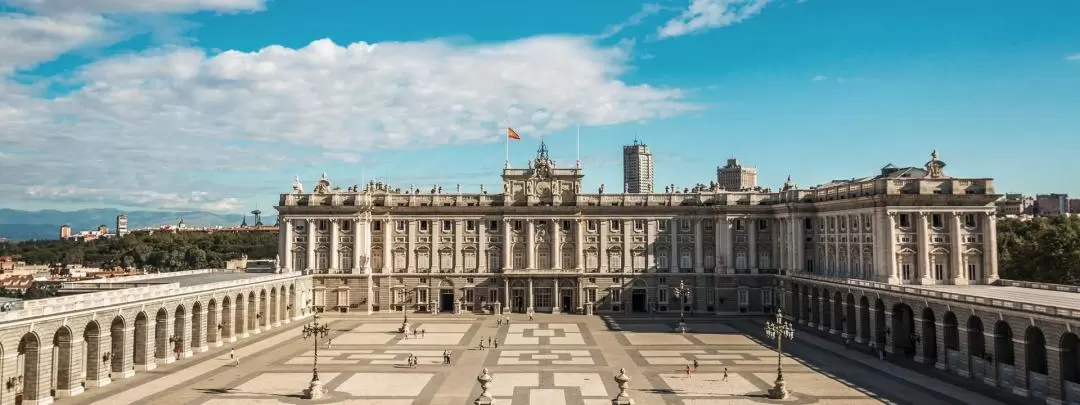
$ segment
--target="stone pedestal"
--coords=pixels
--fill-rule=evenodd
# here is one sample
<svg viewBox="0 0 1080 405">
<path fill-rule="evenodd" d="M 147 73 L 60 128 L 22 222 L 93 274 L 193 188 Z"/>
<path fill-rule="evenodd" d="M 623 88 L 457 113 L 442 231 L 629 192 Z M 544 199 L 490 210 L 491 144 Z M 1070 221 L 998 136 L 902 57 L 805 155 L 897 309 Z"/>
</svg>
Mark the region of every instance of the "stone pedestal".
<svg viewBox="0 0 1080 405">
<path fill-rule="evenodd" d="M 473 401 L 474 405 L 493 405 L 493 399 L 489 392 L 490 387 L 489 386 L 494 379 L 486 368 L 482 370 L 482 374 L 476 377 L 482 391 L 480 395 Z"/>
<path fill-rule="evenodd" d="M 592 303 L 587 303 L 585 304 L 584 305 L 585 311 L 585 315 L 589 315 L 590 316 L 594 314 L 594 304 Z"/>
<path fill-rule="evenodd" d="M 309 388 L 304 390 L 303 394 L 306 399 L 317 400 L 322 399 L 325 393 L 324 389 L 321 382 L 317 379 L 313 379 L 310 383 Z"/>
<path fill-rule="evenodd" d="M 495 302 L 493 308 L 493 313 L 497 315 L 503 313 L 502 310 L 502 306 L 501 302 Z"/>
<path fill-rule="evenodd" d="M 624 369 L 620 369 L 618 373 L 613 378 L 617 385 L 619 392 L 615 398 L 611 400 L 612 405 L 634 405 L 634 400 L 630 398 L 627 392 L 631 378 L 627 376 Z"/>
</svg>

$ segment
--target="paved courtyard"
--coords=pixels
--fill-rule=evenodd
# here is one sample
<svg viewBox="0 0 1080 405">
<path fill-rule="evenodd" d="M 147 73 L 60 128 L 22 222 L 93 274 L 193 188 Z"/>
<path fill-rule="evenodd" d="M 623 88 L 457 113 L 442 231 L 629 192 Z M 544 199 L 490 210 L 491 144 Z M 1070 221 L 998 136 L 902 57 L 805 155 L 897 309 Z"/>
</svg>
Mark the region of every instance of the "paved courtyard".
<svg viewBox="0 0 1080 405">
<path fill-rule="evenodd" d="M 410 317 L 411 325 L 424 333 L 414 338 L 396 333 L 400 317 L 325 317 L 332 329 L 331 343 L 319 346 L 319 372 L 328 394 L 319 404 L 391 405 L 470 404 L 480 391 L 475 377 L 486 367 L 495 379 L 490 390 L 498 405 L 607 405 L 619 390 L 611 377 L 622 366 L 632 379 L 629 392 L 638 405 L 680 404 L 691 405 L 779 403 L 792 404 L 997 404 L 995 400 L 909 372 L 878 370 L 869 356 L 830 346 L 808 335 L 796 335 L 796 342 L 787 345 L 793 357 L 783 357 L 785 376 L 793 395 L 787 401 L 772 401 L 763 396 L 775 378 L 777 356 L 770 342 L 760 340 L 760 323 L 743 319 L 704 319 L 691 321 L 689 334 L 672 334 L 673 319 L 638 318 L 620 319 L 566 315 L 539 315 L 532 321 L 521 315 L 512 316 L 510 325 L 497 326 L 495 316 L 441 316 Z M 57 403 L 113 405 L 123 403 L 214 405 L 313 403 L 300 397 L 310 378 L 314 354 L 312 342 L 300 339 L 299 324 L 235 347 L 241 363 L 235 367 L 229 360 L 229 344 L 204 356 L 172 364 Z M 452 365 L 443 364 L 443 350 L 452 352 Z M 499 348 L 478 349 L 482 340 L 487 347 L 489 337 Z M 685 368 L 696 360 L 700 368 L 688 375 Z M 410 355 L 419 359 L 416 368 L 406 365 Z"/>
</svg>

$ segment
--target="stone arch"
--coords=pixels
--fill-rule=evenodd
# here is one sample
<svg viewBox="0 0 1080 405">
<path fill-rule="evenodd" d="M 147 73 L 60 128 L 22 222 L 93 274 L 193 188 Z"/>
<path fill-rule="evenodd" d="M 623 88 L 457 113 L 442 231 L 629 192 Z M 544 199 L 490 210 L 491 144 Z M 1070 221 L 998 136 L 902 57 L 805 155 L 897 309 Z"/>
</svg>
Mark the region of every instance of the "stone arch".
<svg viewBox="0 0 1080 405">
<path fill-rule="evenodd" d="M 845 312 L 845 318 L 846 322 L 843 323 L 844 332 L 847 338 L 854 339 L 858 333 L 857 328 L 858 324 L 857 320 L 857 316 L 859 316 L 856 305 L 855 297 L 852 293 L 848 293 L 845 301 L 846 305 Z"/>
<path fill-rule="evenodd" d="M 83 337 L 86 347 L 84 355 L 84 372 L 86 383 L 88 387 L 97 387 L 107 384 L 107 378 L 102 371 L 102 366 L 105 360 L 100 352 L 102 336 L 100 326 L 96 320 L 90 320 L 83 329 Z M 2 350 L 0 350 L 0 355 L 2 355 Z"/>
<path fill-rule="evenodd" d="M 210 298 L 207 302 L 207 307 L 206 336 L 207 345 L 220 343 L 222 329 L 217 302 L 216 298 Z"/>
<path fill-rule="evenodd" d="M 885 349 L 888 331 L 886 326 L 885 328 L 886 322 L 885 305 L 882 299 L 876 298 L 874 304 L 875 311 L 874 316 L 874 324 L 878 325 L 875 337 L 874 335 L 874 340 L 875 346 Z"/>
<path fill-rule="evenodd" d="M 22 370 L 18 371 L 22 377 L 22 401 L 38 401 L 49 397 L 49 387 L 41 384 L 41 379 L 37 377 L 43 368 L 41 362 L 40 355 L 46 348 L 42 347 L 42 343 L 40 338 L 36 332 L 31 331 L 24 334 L 19 341 L 18 350 L 18 356 L 21 357 L 22 365 Z"/>
<path fill-rule="evenodd" d="M 890 328 L 886 332 L 892 339 L 892 346 L 894 353 L 902 353 L 908 356 L 914 356 L 915 352 L 912 337 L 916 330 L 916 324 L 914 318 L 914 314 L 910 306 L 901 302 L 897 302 L 892 309 L 892 320 Z"/>
<path fill-rule="evenodd" d="M 1015 353 L 1013 339 L 1013 333 L 1010 325 L 1004 320 L 999 320 L 995 325 L 994 331 L 995 337 L 994 349 L 995 349 L 994 357 L 998 363 L 1009 365 L 1014 365 L 1015 357 Z"/>
<path fill-rule="evenodd" d="M 149 331 L 150 327 L 147 314 L 142 310 L 135 316 L 134 327 L 133 352 L 133 362 L 136 368 L 142 370 L 147 370 L 151 369 L 150 365 L 153 364 L 153 356 L 148 355 L 149 345 Z"/>
<path fill-rule="evenodd" d="M 453 288 L 456 286 L 455 285 L 451 279 L 447 278 L 440 278 L 436 280 L 436 287 L 439 288 Z"/>
<path fill-rule="evenodd" d="M 250 305 L 250 303 L 245 301 L 245 295 L 241 292 L 236 295 L 235 302 L 234 315 L 232 320 L 234 325 L 234 337 L 242 337 L 246 334 L 247 328 L 247 324 L 245 320 L 245 305 Z"/>
<path fill-rule="evenodd" d="M 221 312 L 221 318 L 218 323 L 219 339 L 224 340 L 232 339 L 234 328 L 233 330 L 231 321 L 233 314 L 232 301 L 229 295 L 224 295 L 221 300 L 222 305 Z"/>
<path fill-rule="evenodd" d="M 191 327 L 190 348 L 201 350 L 205 348 L 204 320 L 203 307 L 202 303 L 200 301 L 196 301 L 192 304 L 191 313 Z"/>
<path fill-rule="evenodd" d="M 1062 398 L 1070 398 L 1064 393 L 1069 391 L 1069 385 L 1073 385 L 1075 388 L 1080 388 L 1080 340 L 1076 334 L 1072 332 L 1065 332 L 1062 336 L 1059 343 L 1060 351 L 1060 360 L 1062 387 Z"/>
<path fill-rule="evenodd" d="M 840 292 L 836 291 L 833 295 L 831 302 L 833 307 L 832 310 L 832 322 L 830 325 L 831 329 L 839 331 L 842 333 L 847 333 L 846 326 L 847 319 L 844 309 L 844 301 Z"/>
<path fill-rule="evenodd" d="M 246 320 L 246 328 L 248 332 L 258 333 L 258 313 L 260 309 L 260 302 L 254 290 L 247 293 L 246 302 L 246 314 L 244 319 Z"/>
<path fill-rule="evenodd" d="M 1026 371 L 1046 375 L 1048 369 L 1045 337 L 1040 328 L 1033 325 L 1027 328 L 1025 332 L 1025 361 Z"/>
<path fill-rule="evenodd" d="M 160 307 L 155 316 L 155 333 L 154 337 L 155 345 L 155 357 L 158 361 L 167 363 L 169 358 L 168 353 L 169 349 L 168 345 L 169 337 L 169 315 L 167 309 Z"/>
<path fill-rule="evenodd" d="M 955 314 L 951 311 L 947 311 L 944 315 L 942 320 L 943 330 L 944 355 L 945 359 L 940 359 L 948 366 L 952 365 L 959 366 L 955 364 L 950 364 L 950 352 L 955 352 L 959 353 L 960 347 L 960 341 L 958 320 Z"/>
<path fill-rule="evenodd" d="M 269 315 L 270 309 L 269 304 L 268 294 L 266 289 L 260 289 L 258 297 L 258 306 L 256 314 L 256 329 L 260 330 L 265 329 L 269 329 Z"/>
<path fill-rule="evenodd" d="M 984 327 L 981 318 L 974 314 L 968 317 L 967 326 L 968 351 L 971 356 L 982 358 L 986 356 L 985 349 L 985 336 Z"/>
<path fill-rule="evenodd" d="M 858 330 L 857 335 L 861 340 L 872 344 L 871 335 L 871 318 L 870 320 L 871 308 L 868 296 L 862 295 L 864 296 L 860 296 L 859 303 L 860 307 L 859 311 L 859 315 L 861 323 Z"/>
<path fill-rule="evenodd" d="M 174 345 L 173 350 L 176 354 L 177 361 L 187 352 L 187 348 L 191 339 L 186 335 L 189 329 L 185 323 L 189 320 L 186 307 L 181 303 L 175 308 L 173 318 L 173 334 L 170 339 Z"/>
<path fill-rule="evenodd" d="M 269 291 L 269 308 L 267 316 L 269 317 L 268 322 L 271 326 L 279 325 L 280 320 L 280 305 L 277 286 L 272 286 Z"/>
<path fill-rule="evenodd" d="M 110 327 L 110 334 L 111 350 L 108 354 L 110 365 L 110 372 L 125 376 L 125 351 L 126 341 L 125 337 L 126 327 L 126 322 L 122 315 L 118 315 L 112 319 Z"/>
<path fill-rule="evenodd" d="M 286 306 L 287 312 L 290 319 L 294 318 L 297 310 L 297 304 L 295 289 L 295 284 L 288 284 L 288 303 Z"/>
<path fill-rule="evenodd" d="M 918 338 L 922 346 L 922 356 L 928 363 L 932 363 L 938 360 L 937 351 L 937 338 L 936 317 L 932 307 L 925 307 L 922 312 L 922 326 L 921 334 Z"/>
<path fill-rule="evenodd" d="M 56 397 L 71 396 L 72 391 L 80 382 L 81 372 L 71 367 L 74 363 L 73 358 L 76 353 L 74 334 L 70 328 L 65 325 L 57 329 L 53 336 L 53 340 L 52 344 L 56 358 L 52 364 L 56 366 L 53 371 L 56 393 Z"/>
</svg>

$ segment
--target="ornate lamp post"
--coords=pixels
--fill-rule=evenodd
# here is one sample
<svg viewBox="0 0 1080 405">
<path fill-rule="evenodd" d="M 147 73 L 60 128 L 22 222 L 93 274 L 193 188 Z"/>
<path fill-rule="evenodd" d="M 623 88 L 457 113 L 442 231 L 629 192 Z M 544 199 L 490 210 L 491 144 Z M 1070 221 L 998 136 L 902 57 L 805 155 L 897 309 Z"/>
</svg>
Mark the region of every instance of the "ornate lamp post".
<svg viewBox="0 0 1080 405">
<path fill-rule="evenodd" d="M 777 377 L 774 387 L 769 390 L 769 397 L 773 399 L 785 399 L 788 395 L 788 393 L 782 371 L 782 343 L 784 339 L 793 340 L 794 336 L 794 329 L 791 324 L 783 319 L 782 314 L 782 310 L 778 309 L 776 315 L 775 322 L 766 322 L 765 329 L 766 335 L 770 338 L 775 339 L 777 343 Z"/>
<path fill-rule="evenodd" d="M 399 333 L 405 333 L 408 328 L 408 302 L 412 292 L 403 288 L 402 290 L 402 297 L 404 298 L 404 302 L 402 303 L 403 319 L 403 323 L 399 329 Z"/>
<path fill-rule="evenodd" d="M 313 338 L 314 348 L 313 376 L 308 389 L 304 393 L 308 399 L 318 400 L 325 394 L 318 373 L 318 355 L 319 339 L 327 337 L 329 330 L 328 325 L 319 323 L 319 312 L 315 310 L 312 324 L 305 325 L 302 330 L 302 335 L 304 339 Z"/>
<path fill-rule="evenodd" d="M 672 292 L 679 302 L 679 320 L 676 329 L 677 332 L 686 333 L 687 329 L 685 320 L 684 309 L 686 300 L 690 297 L 691 292 L 691 288 L 686 286 L 684 281 L 680 281 L 679 286 L 673 289 Z"/>
</svg>

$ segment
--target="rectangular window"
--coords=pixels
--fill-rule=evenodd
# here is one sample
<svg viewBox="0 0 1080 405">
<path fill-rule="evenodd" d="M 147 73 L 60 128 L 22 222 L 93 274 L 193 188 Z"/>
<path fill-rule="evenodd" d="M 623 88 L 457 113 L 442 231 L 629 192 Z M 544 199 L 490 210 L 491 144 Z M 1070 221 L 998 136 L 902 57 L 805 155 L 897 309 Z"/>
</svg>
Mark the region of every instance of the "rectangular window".
<svg viewBox="0 0 1080 405">
<path fill-rule="evenodd" d="M 448 232 L 452 230 L 453 229 L 453 225 L 452 221 L 448 220 L 444 220 L 443 222 L 442 220 L 442 230 Z"/>
<path fill-rule="evenodd" d="M 352 221 L 350 220 L 346 220 L 340 223 L 340 227 L 341 231 L 346 232 L 347 232 L 351 231 L 352 227 Z"/>
<path fill-rule="evenodd" d="M 968 279 L 973 281 L 977 279 L 977 265 L 970 262 L 967 266 Z"/>
<path fill-rule="evenodd" d="M 596 302 L 596 289 L 592 288 L 591 288 L 587 290 L 586 289 L 587 299 L 586 297 L 586 302 L 592 303 Z"/>
<path fill-rule="evenodd" d="M 619 220 L 610 220 L 610 229 L 613 231 L 619 231 L 621 225 Z"/>
<path fill-rule="evenodd" d="M 402 220 L 397 220 L 399 221 L 395 221 L 395 226 L 396 230 L 400 232 L 404 232 L 406 229 L 406 222 Z"/>
<path fill-rule="evenodd" d="M 465 302 L 470 303 L 474 301 L 474 292 L 472 288 L 466 288 L 464 292 L 464 300 Z"/>
<path fill-rule="evenodd" d="M 495 220 L 490 220 L 488 225 L 488 229 L 493 232 L 497 232 L 499 229 L 499 221 Z"/>
<path fill-rule="evenodd" d="M 813 221 L 811 218 L 808 218 L 804 219 L 804 229 L 808 230 L 812 230 L 813 228 Z"/>
<path fill-rule="evenodd" d="M 901 270 L 902 276 L 904 280 L 911 280 L 912 278 L 911 264 L 907 263 L 903 263 L 901 266 Z"/>
<path fill-rule="evenodd" d="M 465 226 L 466 224 L 466 231 L 474 231 L 476 227 L 476 225 L 475 221 L 473 221 L 469 220 L 471 221 L 466 221 Z"/>
<path fill-rule="evenodd" d="M 499 302 L 499 293 L 498 289 L 490 289 L 488 290 L 489 294 L 489 302 Z"/>
<path fill-rule="evenodd" d="M 666 232 L 668 229 L 668 221 L 664 220 L 659 220 L 658 223 L 658 230 L 661 232 Z"/>
<path fill-rule="evenodd" d="M 738 292 L 738 306 L 741 308 L 745 308 L 749 306 L 749 291 L 745 289 L 739 289 Z"/>
<path fill-rule="evenodd" d="M 932 214 L 931 217 L 931 226 L 936 229 L 940 229 L 944 227 L 944 220 L 942 214 Z"/>
<path fill-rule="evenodd" d="M 657 290 L 658 294 L 658 301 L 663 304 L 666 304 L 668 301 L 667 288 L 660 288 Z"/>
<path fill-rule="evenodd" d="M 964 217 L 964 223 L 966 227 L 971 228 L 976 228 L 977 226 L 977 218 L 975 214 L 965 214 Z"/>
<path fill-rule="evenodd" d="M 911 226 L 911 221 L 910 214 L 900 214 L 899 217 L 899 226 L 902 228 L 910 228 Z"/>
<path fill-rule="evenodd" d="M 381 231 L 381 226 L 382 222 L 380 221 L 373 221 L 372 223 L 372 227 L 373 231 Z"/>
<path fill-rule="evenodd" d="M 610 300 L 615 303 L 621 302 L 621 288 L 617 287 L 613 287 L 615 288 L 610 289 L 610 294 L 609 292 Z"/>
<path fill-rule="evenodd" d="M 758 222 L 758 230 L 762 230 L 763 231 L 768 229 L 768 220 L 763 219 L 759 219 Z"/>
<path fill-rule="evenodd" d="M 596 232 L 597 230 L 598 224 L 596 220 L 588 220 L 587 223 L 587 230 L 590 232 Z"/>
<path fill-rule="evenodd" d="M 737 231 L 741 231 L 745 230 L 745 224 L 743 220 L 738 218 L 735 222 L 735 228 Z"/>
<path fill-rule="evenodd" d="M 570 232 L 572 229 L 572 222 L 568 220 L 563 220 L 562 223 L 562 228 L 564 232 Z"/>
<path fill-rule="evenodd" d="M 316 228 L 320 231 L 327 231 L 329 226 L 329 221 L 325 220 L 319 220 L 318 222 L 317 220 L 318 228 Z"/>
<path fill-rule="evenodd" d="M 513 224 L 513 227 L 514 231 L 518 232 L 522 231 L 523 227 L 523 221 L 519 220 L 515 220 Z"/>
<path fill-rule="evenodd" d="M 680 223 L 680 231 L 683 232 L 689 232 L 691 228 L 691 221 L 689 220 L 681 220 Z"/>
<path fill-rule="evenodd" d="M 934 266 L 935 279 L 938 280 L 943 280 L 944 278 L 944 265 L 939 263 L 935 263 Z"/>
<path fill-rule="evenodd" d="M 425 232 L 429 230 L 429 221 L 419 221 L 419 229 L 421 232 Z"/>
<path fill-rule="evenodd" d="M 638 232 L 640 232 L 644 231 L 645 227 L 645 221 L 643 220 L 635 220 L 634 223 L 634 230 Z"/>
<path fill-rule="evenodd" d="M 762 297 L 761 295 L 762 306 L 766 308 L 770 308 L 774 306 L 774 302 L 773 291 L 770 287 L 761 289 Z"/>
</svg>

